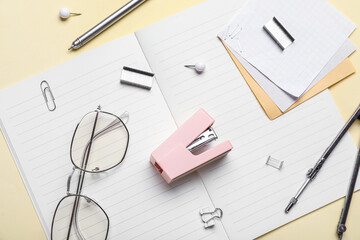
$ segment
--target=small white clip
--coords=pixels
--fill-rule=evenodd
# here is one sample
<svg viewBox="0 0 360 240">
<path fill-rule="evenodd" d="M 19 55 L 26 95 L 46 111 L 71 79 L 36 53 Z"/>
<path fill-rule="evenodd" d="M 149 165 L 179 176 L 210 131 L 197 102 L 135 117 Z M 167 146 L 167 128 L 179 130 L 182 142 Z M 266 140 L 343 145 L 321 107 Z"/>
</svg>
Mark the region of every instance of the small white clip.
<svg viewBox="0 0 360 240">
<path fill-rule="evenodd" d="M 55 99 L 50 87 L 50 86 L 46 80 L 44 80 L 40 83 L 40 87 L 45 101 L 48 109 L 50 111 L 54 111 L 56 108 Z"/>
<path fill-rule="evenodd" d="M 283 161 L 281 161 L 271 157 L 272 156 L 268 156 L 268 158 L 266 162 L 266 165 L 276 168 L 276 169 L 281 170 L 281 169 L 283 165 Z"/>
<path fill-rule="evenodd" d="M 212 212 L 209 207 L 205 207 L 207 208 L 200 209 L 199 213 L 200 213 L 201 218 L 204 224 L 204 229 L 212 227 L 215 225 L 215 219 L 221 219 L 223 215 L 223 211 L 219 208 L 215 208 Z"/>
</svg>

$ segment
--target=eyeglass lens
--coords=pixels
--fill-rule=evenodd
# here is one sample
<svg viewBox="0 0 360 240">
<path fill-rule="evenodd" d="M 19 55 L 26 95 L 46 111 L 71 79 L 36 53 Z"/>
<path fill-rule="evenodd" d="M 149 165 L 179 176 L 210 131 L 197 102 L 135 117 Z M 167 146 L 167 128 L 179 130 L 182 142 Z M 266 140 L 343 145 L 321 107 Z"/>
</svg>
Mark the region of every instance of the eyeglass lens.
<svg viewBox="0 0 360 240">
<path fill-rule="evenodd" d="M 95 112 L 91 112 L 84 116 L 75 131 L 71 147 L 71 157 L 74 165 L 83 170 L 88 172 L 105 171 L 119 164 L 123 159 L 127 149 L 129 138 L 129 134 L 127 128 L 119 118 L 111 114 L 103 112 Z"/>
<path fill-rule="evenodd" d="M 56 209 L 53 221 L 51 236 L 53 240 L 103 240 L 107 237 L 109 226 L 109 221 L 107 215 L 97 203 L 90 199 L 90 198 L 78 195 L 70 195 L 63 198 L 59 203 Z"/>
</svg>

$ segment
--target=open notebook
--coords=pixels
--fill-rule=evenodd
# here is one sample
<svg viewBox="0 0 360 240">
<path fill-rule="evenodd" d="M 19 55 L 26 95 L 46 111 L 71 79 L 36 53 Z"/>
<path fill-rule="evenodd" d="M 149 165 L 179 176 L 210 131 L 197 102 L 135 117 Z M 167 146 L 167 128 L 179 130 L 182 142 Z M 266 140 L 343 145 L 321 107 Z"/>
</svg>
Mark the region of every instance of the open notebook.
<svg viewBox="0 0 360 240">
<path fill-rule="evenodd" d="M 83 194 L 90 196 L 102 206 L 110 218 L 110 239 L 252 239 L 344 196 L 356 153 L 356 147 L 348 133 L 344 137 L 313 184 L 306 190 L 300 202 L 289 215 L 284 215 L 284 208 L 305 178 L 305 171 L 312 166 L 343 125 L 343 121 L 329 92 L 325 91 L 283 116 L 271 122 L 266 116 L 216 35 L 236 10 L 241 7 L 242 1 L 229 0 L 227 5 L 215 0 L 211 0 L 159 22 L 133 34 L 115 40 L 19 83 L 0 91 L 0 125 L 46 233 L 50 237 L 51 219 L 57 203 L 65 194 L 67 177 L 72 168 L 69 153 L 71 138 L 77 123 L 84 114 L 93 110 L 100 104 L 103 110 L 120 115 L 125 110 L 131 115 L 128 125 L 130 136 L 129 150 L 122 164 L 108 173 L 86 176 Z M 166 183 L 149 162 L 150 153 L 201 106 L 216 120 L 214 127 L 221 141 L 229 139 L 235 147 L 226 157 L 170 185 Z M 119 83 L 122 66 L 128 66 L 154 72 L 157 80 L 150 91 Z M 225 214 L 213 229 L 204 229 L 198 210 L 204 207 L 220 207 Z M 57 108 L 54 112 L 48 111 L 40 90 L 41 80 L 47 80 L 55 96 Z M 182 65 L 194 63 L 198 58 L 207 63 L 207 70 L 200 75 Z M 285 162 L 281 171 L 265 166 L 265 160 L 270 155 Z"/>
</svg>

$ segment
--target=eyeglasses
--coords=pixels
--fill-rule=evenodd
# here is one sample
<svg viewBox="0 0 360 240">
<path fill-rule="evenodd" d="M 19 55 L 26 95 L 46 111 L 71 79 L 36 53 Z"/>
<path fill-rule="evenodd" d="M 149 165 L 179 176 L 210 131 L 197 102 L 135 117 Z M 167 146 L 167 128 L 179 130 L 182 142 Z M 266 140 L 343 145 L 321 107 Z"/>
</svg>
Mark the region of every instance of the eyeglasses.
<svg viewBox="0 0 360 240">
<path fill-rule="evenodd" d="M 127 128 L 122 119 L 128 120 L 129 114 L 126 112 L 119 117 L 110 113 L 102 111 L 100 106 L 96 110 L 85 115 L 78 124 L 73 135 L 70 151 L 70 155 L 73 166 L 73 170 L 69 176 L 67 182 L 67 195 L 60 200 L 55 210 L 52 222 L 51 235 L 51 240 L 90 240 L 102 240 L 107 239 L 109 228 L 109 218 L 101 206 L 90 198 L 81 194 L 85 175 L 87 173 L 97 173 L 107 171 L 119 165 L 123 160 L 127 151 L 129 140 L 129 133 Z M 76 170 L 80 170 L 75 194 L 70 193 L 71 178 Z"/>
</svg>

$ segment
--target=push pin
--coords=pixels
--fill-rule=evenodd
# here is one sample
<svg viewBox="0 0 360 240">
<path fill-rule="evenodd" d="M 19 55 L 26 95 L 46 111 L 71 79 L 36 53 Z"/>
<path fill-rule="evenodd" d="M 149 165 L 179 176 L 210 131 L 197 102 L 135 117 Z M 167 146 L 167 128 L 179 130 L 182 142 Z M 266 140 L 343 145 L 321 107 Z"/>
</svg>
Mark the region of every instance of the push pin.
<svg viewBox="0 0 360 240">
<path fill-rule="evenodd" d="M 195 69 L 197 71 L 195 72 L 201 73 L 205 70 L 206 66 L 205 64 L 201 62 L 198 62 L 194 65 L 184 65 L 184 67 L 191 68 Z"/>
<path fill-rule="evenodd" d="M 69 9 L 67 8 L 61 8 L 59 12 L 59 14 L 62 19 L 66 19 L 71 15 L 81 15 L 81 13 L 71 13 Z"/>
</svg>

